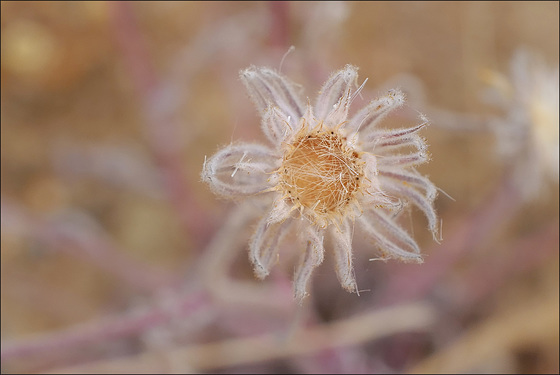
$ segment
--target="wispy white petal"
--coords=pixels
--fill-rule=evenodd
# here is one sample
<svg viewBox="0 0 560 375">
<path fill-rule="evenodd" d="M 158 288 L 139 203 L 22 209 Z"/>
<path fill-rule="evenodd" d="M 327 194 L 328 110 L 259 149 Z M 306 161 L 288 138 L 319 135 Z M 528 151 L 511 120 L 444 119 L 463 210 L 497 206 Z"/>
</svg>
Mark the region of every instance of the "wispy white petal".
<svg viewBox="0 0 560 375">
<path fill-rule="evenodd" d="M 358 218 L 358 220 L 365 232 L 379 248 L 385 258 L 396 258 L 404 261 L 421 263 L 422 259 L 419 248 L 414 239 L 392 219 L 378 209 L 372 209 L 365 212 L 365 215 Z"/>
<path fill-rule="evenodd" d="M 278 107 L 290 120 L 290 124 L 294 128 L 303 114 L 303 104 L 297 93 L 296 86 L 287 78 L 272 69 L 264 67 L 251 67 L 240 72 L 240 76 L 256 106 L 261 115 L 264 115 L 267 109 L 270 105 Z"/>
<path fill-rule="evenodd" d="M 405 100 L 404 94 L 399 90 L 390 90 L 387 95 L 374 100 L 361 110 L 356 113 L 348 122 L 345 127 L 349 135 L 350 134 L 367 130 L 370 127 L 374 127 L 389 113 L 403 104 Z"/>
<path fill-rule="evenodd" d="M 397 211 L 401 209 L 404 205 L 401 199 L 393 195 L 388 194 L 380 189 L 368 188 L 368 189 L 360 201 L 360 206 L 368 208 L 376 208 L 380 209 L 383 208 L 388 209 L 393 211 Z"/>
<path fill-rule="evenodd" d="M 387 166 L 399 166 L 403 168 L 410 167 L 422 164 L 429 160 L 429 153 L 425 150 L 420 150 L 417 152 L 401 155 L 385 155 L 377 158 L 379 167 L 381 169 Z"/>
<path fill-rule="evenodd" d="M 423 151 L 427 150 L 427 145 L 425 139 L 420 136 L 416 134 L 412 134 L 403 136 L 398 139 L 390 139 L 380 140 L 374 148 L 376 152 L 380 153 L 384 153 L 391 152 L 399 148 L 408 147 L 412 147 L 417 149 Z"/>
<path fill-rule="evenodd" d="M 429 201 L 434 201 L 437 194 L 437 189 L 433 183 L 427 178 L 421 175 L 413 169 L 412 170 L 408 170 L 397 168 L 393 169 L 383 169 L 379 171 L 379 175 L 385 178 L 393 179 L 395 182 L 399 182 L 404 185 L 412 185 L 425 191 L 425 195 Z"/>
<path fill-rule="evenodd" d="M 277 148 L 281 147 L 282 142 L 289 140 L 290 136 L 297 130 L 291 124 L 291 119 L 286 116 L 277 106 L 269 106 L 263 116 L 261 125 L 263 132 L 267 137 Z"/>
<path fill-rule="evenodd" d="M 286 199 L 280 198 L 275 200 L 273 204 L 272 209 L 269 214 L 266 221 L 270 224 L 275 223 L 282 222 L 289 218 L 290 214 L 294 210 L 295 206 L 287 203 Z"/>
<path fill-rule="evenodd" d="M 323 232 L 310 224 L 302 234 L 302 237 L 306 243 L 306 248 L 300 259 L 299 263 L 296 269 L 294 277 L 294 297 L 300 304 L 307 295 L 306 289 L 313 270 L 316 267 L 322 263 L 324 257 L 323 236 Z"/>
<path fill-rule="evenodd" d="M 388 179 L 386 174 L 381 176 L 380 181 L 383 190 L 388 192 L 389 194 L 393 194 L 410 202 L 417 206 L 425 215 L 428 221 L 428 226 L 434 237 L 437 233 L 438 229 L 438 220 L 437 215 L 433 206 L 433 202 L 437 194 L 437 191 L 433 185 L 427 187 L 426 195 L 423 194 L 411 185 L 407 184 L 405 180 L 398 180 L 393 177 L 398 175 L 392 175 Z"/>
<path fill-rule="evenodd" d="M 325 124 L 330 127 L 334 127 L 345 122 L 348 116 L 349 109 L 351 102 L 351 93 L 349 89 L 348 91 L 334 106 L 331 112 L 327 116 L 324 121 Z"/>
<path fill-rule="evenodd" d="M 384 130 L 371 129 L 371 131 L 361 133 L 361 138 L 364 149 L 376 149 L 379 147 L 400 147 L 410 145 L 417 145 L 417 148 L 426 148 L 426 145 L 423 139 L 415 133 L 427 125 L 427 123 L 423 123 L 414 127 L 398 129 Z"/>
<path fill-rule="evenodd" d="M 306 108 L 300 124 L 298 126 L 297 130 L 299 130 L 303 127 L 308 130 L 310 130 L 316 126 L 317 126 L 318 121 L 315 117 L 314 112 L 312 106 L 308 103 L 305 108 Z"/>
<path fill-rule="evenodd" d="M 377 182 L 377 181 L 376 177 L 378 173 L 377 162 L 377 157 L 374 155 L 366 152 L 362 154 L 361 158 L 364 162 L 365 163 L 364 167 L 364 171 L 366 178 L 370 180 L 372 184 L 379 185 L 375 183 Z"/>
<path fill-rule="evenodd" d="M 374 154 L 364 152 L 360 158 L 365 162 L 363 171 L 366 178 L 362 181 L 364 194 L 361 198 L 361 202 L 368 205 L 394 206 L 396 203 L 394 199 L 385 195 L 380 186 L 378 177 L 377 158 Z"/>
<path fill-rule="evenodd" d="M 214 193 L 224 197 L 231 198 L 258 193 L 263 191 L 270 187 L 268 180 L 270 174 L 276 167 L 278 157 L 274 155 L 273 151 L 264 145 L 243 143 L 230 145 L 222 149 L 205 161 L 201 175 L 203 181 L 208 183 Z"/>
<path fill-rule="evenodd" d="M 325 120 L 327 116 L 336 106 L 340 106 L 339 103 L 344 96 L 348 100 L 352 86 L 356 84 L 358 68 L 348 65 L 346 67 L 332 74 L 321 89 L 315 105 L 315 111 L 316 115 L 319 120 Z"/>
<path fill-rule="evenodd" d="M 271 268 L 277 260 L 278 256 L 278 247 L 289 226 L 289 222 L 269 224 L 266 218 L 262 218 L 258 224 L 256 230 L 249 243 L 249 257 L 254 267 L 254 272 L 257 278 L 264 279 L 269 273 Z"/>
<path fill-rule="evenodd" d="M 339 229 L 332 225 L 329 229 L 333 245 L 337 276 L 343 288 L 350 292 L 357 292 L 357 286 L 354 274 L 352 250 L 352 229 L 350 225 L 349 220 L 345 220 Z"/>
</svg>

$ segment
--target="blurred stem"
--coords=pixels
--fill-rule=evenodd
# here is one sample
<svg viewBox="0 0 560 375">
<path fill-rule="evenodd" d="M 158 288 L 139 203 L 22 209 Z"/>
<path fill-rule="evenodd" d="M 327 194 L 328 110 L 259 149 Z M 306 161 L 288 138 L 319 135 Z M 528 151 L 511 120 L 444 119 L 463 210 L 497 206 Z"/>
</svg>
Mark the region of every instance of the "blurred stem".
<svg viewBox="0 0 560 375">
<path fill-rule="evenodd" d="M 190 293 L 159 289 L 163 292 L 171 292 L 171 298 L 167 297 L 167 305 L 156 304 L 141 311 L 134 311 L 123 316 L 71 328 L 66 331 L 49 334 L 39 338 L 19 341 L 3 342 L 1 356 L 3 362 L 25 357 L 32 359 L 42 355 L 47 356 L 53 353 L 93 345 L 100 345 L 104 342 L 145 334 L 149 330 L 169 323 L 174 319 L 184 321 L 197 312 L 212 309 L 214 305 L 219 303 L 255 309 L 263 308 L 276 313 L 289 312 L 294 305 L 291 296 L 291 290 L 287 292 L 282 284 L 270 288 L 250 282 L 235 281 L 228 277 L 229 269 L 238 252 L 239 244 L 245 240 L 242 235 L 249 222 L 255 216 L 254 207 L 246 204 L 235 206 L 204 252 L 204 256 L 195 265 L 184 286 Z M 6 215 L 7 207 L 2 202 L 2 215 Z M 121 264 L 117 261 L 112 265 L 118 270 Z M 90 247 L 95 245 L 87 241 L 81 241 Z M 193 286 L 201 282 L 202 286 Z M 74 236 L 69 239 L 75 240 Z"/>
<path fill-rule="evenodd" d="M 539 347 L 544 342 L 558 342 L 559 323 L 558 314 L 558 292 L 553 290 L 533 297 L 529 300 L 524 299 L 517 304 L 509 305 L 495 312 L 480 323 L 476 324 L 456 340 L 443 347 L 412 367 L 405 373 L 412 374 L 428 374 L 433 373 L 462 374 L 488 371 L 488 363 L 503 353 L 518 353 L 523 349 Z M 489 366 L 491 372 L 496 370 Z"/>
<path fill-rule="evenodd" d="M 294 307 L 291 290 L 287 291 L 281 279 L 273 280 L 272 285 L 246 281 L 233 280 L 230 275 L 230 269 L 235 259 L 239 254 L 239 249 L 246 246 L 246 229 L 256 217 L 255 207 L 246 202 L 233 207 L 226 219 L 214 236 L 197 263 L 192 267 L 193 271 L 187 278 L 187 282 L 194 278 L 201 280 L 210 294 L 217 300 L 223 303 L 241 306 L 255 306 L 272 310 L 276 312 L 289 311 Z"/>
<path fill-rule="evenodd" d="M 454 265 L 474 249 L 482 244 L 493 232 L 497 230 L 499 225 L 506 223 L 523 204 L 519 191 L 513 184 L 510 178 L 503 178 L 499 186 L 491 196 L 475 211 L 459 224 L 453 233 L 445 238 L 442 244 L 425 253 L 430 255 L 422 266 L 403 265 L 399 268 L 399 272 L 393 275 L 388 282 L 387 287 L 381 296 L 379 302 L 382 306 L 403 301 L 413 300 L 423 296 L 448 273 L 452 271 Z"/>
<path fill-rule="evenodd" d="M 209 218 L 196 199 L 183 171 L 182 150 L 180 139 L 180 126 L 174 118 L 173 109 L 169 109 L 164 96 L 164 91 L 149 57 L 145 41 L 139 29 L 132 9 L 134 2 L 118 2 L 111 3 L 117 43 L 140 100 L 146 123 L 145 134 L 157 161 L 161 168 L 165 188 L 170 202 L 177 212 L 184 231 L 189 234 L 197 249 L 201 249 L 208 239 L 212 228 Z"/>
<path fill-rule="evenodd" d="M 435 312 L 431 306 L 424 303 L 414 303 L 371 311 L 339 321 L 299 330 L 286 339 L 282 334 L 275 333 L 245 338 L 235 338 L 204 344 L 194 345 L 181 348 L 171 349 L 165 354 L 171 362 L 196 371 L 204 371 L 303 355 L 319 352 L 331 348 L 356 345 L 403 332 L 428 329 L 435 321 Z M 161 372 L 163 364 L 160 357 L 153 353 L 148 352 L 138 355 L 56 370 L 60 373 L 113 373 L 122 371 L 133 372 Z"/>
<path fill-rule="evenodd" d="M 207 294 L 200 292 L 196 292 L 177 302 L 177 311 L 160 306 L 144 311 L 134 311 L 124 316 L 106 319 L 95 323 L 86 324 L 30 340 L 25 340 L 2 342 L 1 358 L 4 366 L 8 361 L 26 357 L 31 359 L 37 356 L 44 355 L 54 352 L 60 352 L 128 337 L 144 332 L 166 323 L 173 318 L 185 318 L 207 305 Z"/>
<path fill-rule="evenodd" d="M 100 231 L 100 227 L 91 228 L 83 223 L 77 223 L 79 218 L 77 213 L 67 215 L 61 214 L 57 217 L 45 218 L 33 216 L 17 203 L 13 202 L 7 202 L 5 198 L 1 204 L 2 221 L 6 220 L 8 224 L 4 230 L 10 231 L 9 220 L 17 220 L 23 231 L 39 242 L 44 243 L 54 250 L 63 251 L 72 256 L 78 257 L 89 263 L 93 264 L 112 275 L 118 280 L 143 291 L 154 292 L 163 285 L 168 285 L 176 280 L 165 273 L 146 265 L 128 256 L 125 252 L 118 248 L 106 234 Z"/>
</svg>

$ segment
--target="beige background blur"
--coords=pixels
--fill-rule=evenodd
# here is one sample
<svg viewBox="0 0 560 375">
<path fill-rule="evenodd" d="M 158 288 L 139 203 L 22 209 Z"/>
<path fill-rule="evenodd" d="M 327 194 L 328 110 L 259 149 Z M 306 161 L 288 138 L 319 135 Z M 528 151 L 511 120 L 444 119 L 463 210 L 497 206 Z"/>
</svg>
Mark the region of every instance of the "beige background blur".
<svg viewBox="0 0 560 375">
<path fill-rule="evenodd" d="M 69 225 L 86 226 L 90 233 L 103 233 L 132 261 L 155 270 L 160 274 L 178 276 L 197 256 L 197 230 L 186 231 L 161 182 L 162 169 L 155 156 L 149 115 L 168 114 L 179 153 L 179 167 L 195 205 L 189 215 L 208 219 L 207 236 L 211 236 L 232 204 L 215 198 L 199 178 L 204 158 L 232 140 L 263 141 L 256 113 L 238 78 L 238 70 L 255 63 L 277 67 L 291 44 L 296 49 L 284 58 L 281 71 L 303 86 L 311 99 L 330 72 L 349 63 L 360 67 L 360 80 L 369 78 L 363 97 L 367 100 L 395 82 L 408 92 L 411 112 L 388 122 L 412 124 L 416 109 L 429 115 L 441 109 L 457 116 L 503 114 L 482 102 L 483 81 L 480 73 L 488 69 L 508 75 L 512 54 L 522 45 L 541 55 L 551 68 L 559 64 L 559 2 L 354 2 L 342 3 L 296 2 L 280 8 L 265 2 L 145 2 L 129 4 L 146 47 L 140 66 L 150 66 L 169 96 L 152 106 L 143 100 L 136 73 L 119 36 L 119 21 L 112 2 L 1 2 L 1 173 L 2 221 L 1 252 L 1 320 L 2 342 L 45 334 L 127 310 L 132 305 L 144 303 L 150 299 L 86 255 L 77 257 L 71 242 L 63 247 L 45 245 L 50 223 L 62 213 Z M 419 169 L 456 201 L 440 195 L 436 205 L 443 220 L 444 236 L 484 203 L 496 188 L 505 170 L 495 155 L 493 135 L 464 121 L 453 125 L 436 122 L 425 131 L 433 161 Z M 513 275 L 476 305 L 456 337 L 461 337 L 488 316 L 499 320 L 529 299 L 548 316 L 558 313 L 558 229 L 543 260 Z M 509 217 L 481 244 L 473 259 L 483 263 L 487 254 L 510 263 L 509 250 L 558 219 L 558 185 L 553 183 L 513 217 Z M 521 334 L 485 363 L 477 363 L 483 371 L 558 372 L 558 317 L 553 325 L 537 332 L 529 339 Z M 468 288 L 468 262 L 459 263 L 440 288 L 440 299 L 454 300 L 444 284 L 455 282 Z M 420 215 L 413 211 L 415 235 L 423 249 L 433 245 Z M 251 268 L 243 250 L 237 261 L 240 277 L 251 279 Z M 2 362 L 2 371 L 26 371 L 25 365 Z M 416 362 L 446 348 L 436 345 L 423 351 Z M 335 278 L 331 266 L 324 266 L 316 279 Z M 379 268 L 367 264 L 356 271 L 359 278 Z M 338 290 L 335 282 L 327 281 L 339 298 L 355 298 Z M 256 371 L 274 372 L 274 368 L 259 367 Z M 442 369 L 428 363 L 427 372 Z M 336 317 L 345 316 L 339 305 Z M 507 331 L 516 331 L 518 320 Z M 534 250 L 530 241 L 525 252 Z"/>
</svg>

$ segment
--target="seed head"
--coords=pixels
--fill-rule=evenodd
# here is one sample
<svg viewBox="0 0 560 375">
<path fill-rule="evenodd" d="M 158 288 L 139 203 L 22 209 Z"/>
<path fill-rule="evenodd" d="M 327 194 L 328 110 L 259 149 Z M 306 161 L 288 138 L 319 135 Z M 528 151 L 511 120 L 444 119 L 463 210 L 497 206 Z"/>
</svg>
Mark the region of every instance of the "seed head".
<svg viewBox="0 0 560 375">
<path fill-rule="evenodd" d="M 404 103 L 404 95 L 398 90 L 391 90 L 384 96 L 376 99 L 348 119 L 349 108 L 353 99 L 361 90 L 363 85 L 356 89 L 357 68 L 349 65 L 333 74 L 322 87 L 315 106 L 305 105 L 297 93 L 296 85 L 272 69 L 252 67 L 241 72 L 240 76 L 261 115 L 263 131 L 272 144 L 272 148 L 256 144 L 232 144 L 221 150 L 205 162 L 201 176 L 217 194 L 230 198 L 245 196 L 260 197 L 273 204 L 270 212 L 261 219 L 249 244 L 249 256 L 258 279 L 266 277 L 278 257 L 278 246 L 292 228 L 297 228 L 302 249 L 294 277 L 294 295 L 299 302 L 307 295 L 306 289 L 313 270 L 322 262 L 324 255 L 323 241 L 326 234 L 330 236 L 333 244 L 337 275 L 342 286 L 349 291 L 358 292 L 352 264 L 352 238 L 354 226 L 362 229 L 361 233 L 374 244 L 382 258 L 395 258 L 406 261 L 421 262 L 420 249 L 411 236 L 397 224 L 395 212 L 409 202 L 421 209 L 427 218 L 430 231 L 436 236 L 438 220 L 433 205 L 437 190 L 430 181 L 416 172 L 413 167 L 428 160 L 426 143 L 416 133 L 426 125 L 427 121 L 411 128 L 381 130 L 376 127 L 386 115 Z"/>
<path fill-rule="evenodd" d="M 278 171 L 280 178 L 276 188 L 283 193 L 285 197 L 295 209 L 299 209 L 303 213 L 314 223 L 324 227 L 336 219 L 340 220 L 344 218 L 349 206 L 357 202 L 356 195 L 360 192 L 361 182 L 364 178 L 364 162 L 356 151 L 348 145 L 346 139 L 336 128 L 328 129 L 323 129 L 323 124 L 319 123 L 315 128 L 310 129 L 304 124 L 295 136 L 293 141 L 285 145 L 281 166 Z"/>
</svg>

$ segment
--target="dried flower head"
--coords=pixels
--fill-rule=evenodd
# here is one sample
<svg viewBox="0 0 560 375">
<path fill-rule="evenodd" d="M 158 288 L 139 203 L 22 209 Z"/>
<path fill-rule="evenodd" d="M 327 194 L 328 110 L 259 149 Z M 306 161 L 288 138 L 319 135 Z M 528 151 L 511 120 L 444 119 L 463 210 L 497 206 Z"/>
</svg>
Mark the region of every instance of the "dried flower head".
<svg viewBox="0 0 560 375">
<path fill-rule="evenodd" d="M 558 65 L 554 68 L 549 68 L 538 55 L 524 49 L 518 49 L 511 60 L 511 72 L 509 77 L 493 71 L 486 72 L 485 79 L 491 86 L 490 97 L 505 113 L 505 117 L 495 118 L 490 125 L 496 135 L 498 156 L 512 167 L 514 182 L 526 200 L 536 196 L 548 180 L 558 183 L 559 177 L 559 72 Z"/>
<path fill-rule="evenodd" d="M 315 106 L 307 105 L 300 99 L 295 84 L 274 70 L 262 67 L 252 67 L 242 71 L 240 76 L 262 117 L 262 130 L 272 144 L 272 148 L 257 144 L 230 144 L 205 161 L 201 178 L 208 183 L 214 192 L 224 197 L 233 198 L 241 196 L 265 196 L 273 205 L 266 216 L 261 219 L 250 241 L 250 256 L 256 276 L 261 279 L 267 276 L 278 256 L 277 248 L 291 225 L 297 225 L 302 244 L 302 254 L 294 276 L 294 291 L 296 299 L 301 300 L 306 294 L 306 289 L 312 270 L 322 262 L 324 253 L 323 241 L 325 234 L 331 236 L 335 258 L 337 275 L 343 287 L 350 292 L 358 292 L 352 265 L 352 239 L 354 223 L 378 246 L 379 256 L 384 259 L 393 258 L 411 262 L 422 262 L 419 248 L 414 240 L 396 221 L 396 215 L 405 203 L 411 202 L 422 210 L 427 218 L 429 230 L 436 236 L 437 220 L 433 205 L 437 190 L 429 180 L 416 172 L 413 167 L 428 160 L 426 142 L 416 133 L 427 124 L 426 120 L 414 127 L 388 130 L 377 129 L 377 125 L 391 111 L 404 103 L 404 93 L 392 89 L 385 96 L 375 99 L 349 119 L 348 114 L 350 105 L 364 85 L 356 89 L 357 68 L 349 65 L 331 75 L 320 91 Z"/>
</svg>

